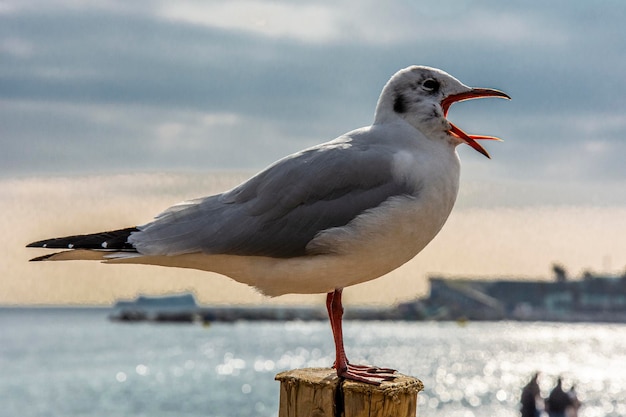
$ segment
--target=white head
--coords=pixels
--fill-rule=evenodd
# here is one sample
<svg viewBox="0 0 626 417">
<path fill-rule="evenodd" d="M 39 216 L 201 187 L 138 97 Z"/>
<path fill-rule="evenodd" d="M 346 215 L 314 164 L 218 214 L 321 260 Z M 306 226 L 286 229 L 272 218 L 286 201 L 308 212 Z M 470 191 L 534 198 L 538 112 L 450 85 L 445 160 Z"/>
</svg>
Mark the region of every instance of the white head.
<svg viewBox="0 0 626 417">
<path fill-rule="evenodd" d="M 475 140 L 486 139 L 499 140 L 490 136 L 468 135 L 447 120 L 446 116 L 449 108 L 454 102 L 483 97 L 497 97 L 511 99 L 508 95 L 500 91 L 486 88 L 472 88 L 465 85 L 455 78 L 445 72 L 435 68 L 420 66 L 412 66 L 401 70 L 392 76 L 383 89 L 378 102 L 375 115 L 375 124 L 387 123 L 401 118 L 429 137 L 442 137 L 449 140 L 455 144 L 466 143 L 489 158 L 488 152 Z"/>
</svg>

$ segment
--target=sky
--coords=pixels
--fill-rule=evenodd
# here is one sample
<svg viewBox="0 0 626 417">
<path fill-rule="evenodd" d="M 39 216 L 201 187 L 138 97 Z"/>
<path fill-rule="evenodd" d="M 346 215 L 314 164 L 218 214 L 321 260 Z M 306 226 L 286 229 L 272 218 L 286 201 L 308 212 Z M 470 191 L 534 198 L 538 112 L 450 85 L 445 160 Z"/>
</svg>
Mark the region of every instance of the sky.
<svg viewBox="0 0 626 417">
<path fill-rule="evenodd" d="M 107 303 L 132 293 L 192 289 L 206 302 L 262 300 L 248 289 L 220 278 L 206 279 L 195 273 L 154 272 L 160 278 L 152 283 L 136 268 L 95 265 L 32 266 L 23 244 L 49 236 L 143 223 L 166 207 L 182 199 L 223 191 L 283 156 L 371 123 L 380 89 L 394 72 L 413 63 L 441 68 L 470 86 L 500 88 L 514 100 L 480 100 L 453 105 L 448 118 L 468 133 L 497 135 L 505 142 L 485 144 L 493 157 L 489 161 L 468 147 L 460 147 L 462 181 L 457 210 L 438 239 L 403 272 L 355 290 L 354 301 L 375 302 L 381 288 L 395 288 L 419 275 L 416 288 L 423 293 L 427 274 L 506 275 L 532 276 L 549 274 L 551 260 L 562 262 L 575 273 L 590 269 L 619 273 L 626 265 L 623 243 L 626 200 L 626 141 L 622 138 L 626 128 L 626 34 L 623 27 L 626 5 L 623 1 L 463 1 L 431 3 L 412 1 L 343 1 L 152 1 L 0 0 L 0 170 L 2 222 L 10 237 L 2 257 L 0 303 Z M 407 293 L 399 289 L 385 300 L 393 302 Z M 490 262 L 479 262 L 479 255 L 489 256 Z"/>
</svg>

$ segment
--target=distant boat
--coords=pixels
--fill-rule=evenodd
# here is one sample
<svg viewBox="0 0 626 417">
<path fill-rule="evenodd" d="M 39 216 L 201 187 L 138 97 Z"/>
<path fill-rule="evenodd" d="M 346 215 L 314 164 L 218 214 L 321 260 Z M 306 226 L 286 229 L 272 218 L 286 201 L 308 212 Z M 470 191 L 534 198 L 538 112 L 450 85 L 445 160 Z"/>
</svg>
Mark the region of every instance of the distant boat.
<svg viewBox="0 0 626 417">
<path fill-rule="evenodd" d="M 114 311 L 109 317 L 110 320 L 117 321 L 146 321 L 169 322 L 192 322 L 197 320 L 199 316 L 199 308 L 196 302 L 194 295 L 190 293 L 177 294 L 158 296 L 139 295 L 135 300 L 121 300 L 115 303 L 114 307 Z"/>
</svg>

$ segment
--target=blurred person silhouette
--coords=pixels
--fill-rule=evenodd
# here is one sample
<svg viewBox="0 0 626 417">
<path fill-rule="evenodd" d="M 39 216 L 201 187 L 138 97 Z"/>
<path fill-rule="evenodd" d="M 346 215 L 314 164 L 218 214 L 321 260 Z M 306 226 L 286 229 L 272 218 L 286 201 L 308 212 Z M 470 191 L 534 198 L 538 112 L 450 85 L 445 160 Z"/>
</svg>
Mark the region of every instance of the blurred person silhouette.
<svg viewBox="0 0 626 417">
<path fill-rule="evenodd" d="M 565 413 L 566 417 L 578 417 L 578 411 L 582 404 L 578 398 L 574 385 L 573 384 L 567 394 L 570 398 L 572 402 L 571 405 L 566 408 L 566 412 Z"/>
<path fill-rule="evenodd" d="M 547 400 L 547 409 L 549 417 L 566 417 L 565 410 L 573 404 L 573 402 L 568 393 L 564 392 L 562 388 L 562 378 L 558 377 L 556 385 L 551 392 Z"/>
<path fill-rule="evenodd" d="M 540 389 L 538 384 L 538 380 L 540 373 L 536 372 L 528 383 L 523 387 L 521 397 L 521 417 L 539 417 L 541 414 L 541 410 L 538 406 L 541 402 Z"/>
</svg>

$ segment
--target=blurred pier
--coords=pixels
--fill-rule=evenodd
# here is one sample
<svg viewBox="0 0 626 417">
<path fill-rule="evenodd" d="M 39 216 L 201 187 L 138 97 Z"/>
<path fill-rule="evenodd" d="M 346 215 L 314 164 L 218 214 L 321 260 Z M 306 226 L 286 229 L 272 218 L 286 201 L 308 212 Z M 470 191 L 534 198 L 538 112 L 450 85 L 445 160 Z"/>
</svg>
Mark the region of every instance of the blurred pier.
<svg viewBox="0 0 626 417">
<path fill-rule="evenodd" d="M 495 278 L 487 279 L 430 277 L 430 292 L 426 297 L 388 307 L 352 306 L 346 308 L 345 320 L 423 320 L 490 321 L 499 320 L 626 323 L 626 274 L 619 276 L 594 275 L 588 272 L 578 279 L 570 278 L 562 266 L 553 265 L 553 280 L 541 279 L 532 280 L 526 279 Z M 251 321 L 298 321 L 328 320 L 325 308 L 318 306 L 199 306 L 191 293 L 163 296 L 140 296 L 136 299 L 117 302 L 109 319 L 116 321 L 195 322 L 232 322 L 240 320 Z"/>
</svg>

